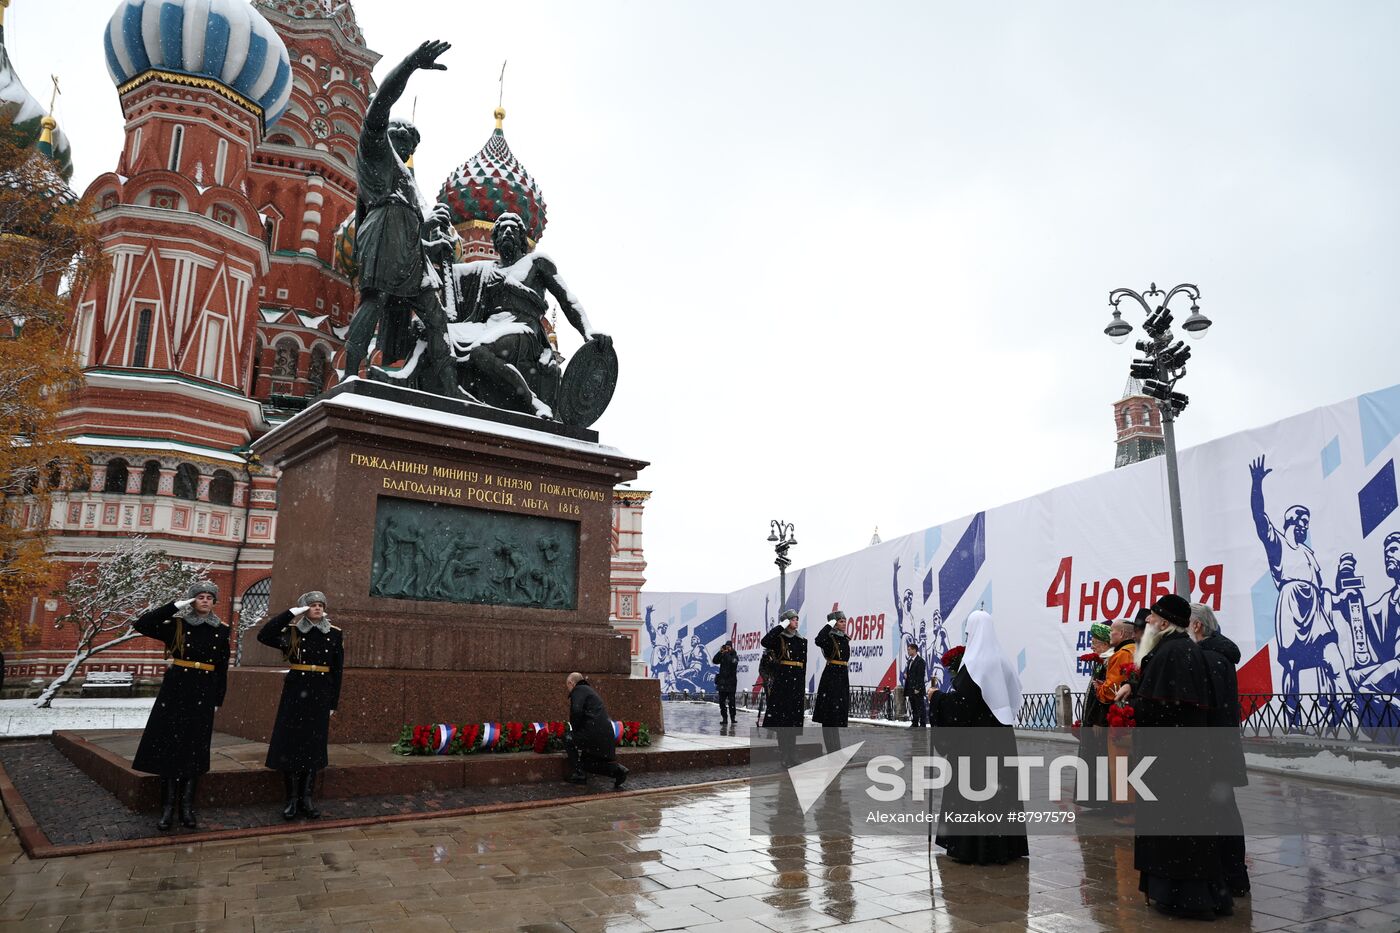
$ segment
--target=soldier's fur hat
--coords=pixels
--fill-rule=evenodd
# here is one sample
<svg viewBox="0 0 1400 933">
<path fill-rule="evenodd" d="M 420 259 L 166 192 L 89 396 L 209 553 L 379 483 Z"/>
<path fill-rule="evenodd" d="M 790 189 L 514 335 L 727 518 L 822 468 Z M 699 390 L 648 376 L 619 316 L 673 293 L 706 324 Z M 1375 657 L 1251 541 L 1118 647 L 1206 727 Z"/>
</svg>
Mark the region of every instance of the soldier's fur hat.
<svg viewBox="0 0 1400 933">
<path fill-rule="evenodd" d="M 211 595 L 217 603 L 219 594 L 218 587 L 210 581 L 203 580 L 195 583 L 190 586 L 185 595 L 185 599 L 193 599 L 202 593 L 207 593 Z"/>
</svg>

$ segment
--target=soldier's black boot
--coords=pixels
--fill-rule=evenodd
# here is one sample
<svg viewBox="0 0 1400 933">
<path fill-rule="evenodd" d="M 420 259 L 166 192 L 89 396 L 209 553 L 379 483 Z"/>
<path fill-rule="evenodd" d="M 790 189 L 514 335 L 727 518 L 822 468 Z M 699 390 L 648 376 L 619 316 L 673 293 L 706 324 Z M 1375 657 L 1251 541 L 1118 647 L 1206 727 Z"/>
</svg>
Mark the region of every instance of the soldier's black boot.
<svg viewBox="0 0 1400 933">
<path fill-rule="evenodd" d="M 169 777 L 162 777 L 161 781 L 162 803 L 162 814 L 156 828 L 162 831 L 167 831 L 171 829 L 175 818 L 175 809 L 179 791 L 177 779 Z"/>
<path fill-rule="evenodd" d="M 285 798 L 285 804 L 282 814 L 283 819 L 289 821 L 296 818 L 298 806 L 298 783 L 299 773 L 288 771 L 283 771 Z"/>
<path fill-rule="evenodd" d="M 611 771 L 611 775 L 614 780 L 614 789 L 621 789 L 628 776 L 629 772 L 627 768 L 618 763 L 614 763 Z"/>
<path fill-rule="evenodd" d="M 300 794 L 298 802 L 298 808 L 308 819 L 317 819 L 322 813 L 314 806 L 312 795 L 316 774 L 316 770 L 308 770 L 300 773 Z"/>
<path fill-rule="evenodd" d="M 183 780 L 180 799 L 180 824 L 187 828 L 194 829 L 198 827 L 195 805 L 197 778 L 191 777 Z"/>
</svg>

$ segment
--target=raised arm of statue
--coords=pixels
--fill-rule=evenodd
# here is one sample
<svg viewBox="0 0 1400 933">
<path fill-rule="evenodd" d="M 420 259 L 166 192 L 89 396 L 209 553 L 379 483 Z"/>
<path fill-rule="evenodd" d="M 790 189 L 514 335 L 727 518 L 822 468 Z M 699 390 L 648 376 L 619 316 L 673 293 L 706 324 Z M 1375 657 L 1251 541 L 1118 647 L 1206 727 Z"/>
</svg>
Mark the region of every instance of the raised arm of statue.
<svg viewBox="0 0 1400 933">
<path fill-rule="evenodd" d="M 1250 463 L 1251 484 L 1250 505 L 1257 533 L 1272 567 L 1277 568 L 1281 561 L 1282 545 L 1272 524 L 1267 516 L 1262 487 L 1264 478 L 1273 470 L 1266 468 L 1264 455 Z"/>
<path fill-rule="evenodd" d="M 435 61 L 451 47 L 447 42 L 430 40 L 423 43 L 392 70 L 382 83 L 368 109 L 362 132 L 362 140 L 373 134 L 382 137 L 387 133 L 392 108 L 402 96 L 412 73 L 417 70 L 446 70 L 446 66 Z"/>
</svg>

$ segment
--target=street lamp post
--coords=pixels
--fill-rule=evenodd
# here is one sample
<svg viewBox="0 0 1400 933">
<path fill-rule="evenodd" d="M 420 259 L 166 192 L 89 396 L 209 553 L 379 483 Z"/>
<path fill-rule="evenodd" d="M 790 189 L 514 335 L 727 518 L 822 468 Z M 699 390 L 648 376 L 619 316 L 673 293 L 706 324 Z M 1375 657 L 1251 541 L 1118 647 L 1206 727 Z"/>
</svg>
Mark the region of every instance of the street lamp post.
<svg viewBox="0 0 1400 933">
<path fill-rule="evenodd" d="M 776 555 L 775 563 L 778 567 L 780 572 L 780 601 L 778 609 L 779 615 L 784 610 L 786 601 L 786 570 L 791 564 L 791 560 L 788 555 L 789 548 L 797 544 L 794 524 L 777 519 L 770 521 L 770 534 L 766 540 L 774 544 Z"/>
<path fill-rule="evenodd" d="M 1137 341 L 1135 347 L 1144 357 L 1132 360 L 1130 375 L 1142 381 L 1144 393 L 1156 400 L 1162 417 L 1174 553 L 1174 585 L 1176 593 L 1187 600 L 1190 596 L 1189 573 L 1185 545 L 1174 422 L 1188 404 L 1188 396 L 1175 391 L 1176 384 L 1184 377 L 1191 350 L 1183 341 L 1175 340 L 1171 327 L 1173 320 L 1169 305 L 1173 298 L 1184 294 L 1191 299 L 1190 314 L 1181 325 L 1187 336 L 1196 339 L 1203 337 L 1213 322 L 1199 310 L 1200 291 L 1194 284 L 1180 284 L 1164 292 L 1153 283 L 1143 294 L 1126 288 L 1113 289 L 1108 296 L 1113 318 L 1103 332 L 1115 343 L 1122 344 L 1133 330 L 1132 325 L 1122 319 L 1119 302 L 1132 298 L 1147 314 L 1144 327 L 1149 339 Z M 1159 299 L 1154 309 L 1147 300 Z"/>
</svg>

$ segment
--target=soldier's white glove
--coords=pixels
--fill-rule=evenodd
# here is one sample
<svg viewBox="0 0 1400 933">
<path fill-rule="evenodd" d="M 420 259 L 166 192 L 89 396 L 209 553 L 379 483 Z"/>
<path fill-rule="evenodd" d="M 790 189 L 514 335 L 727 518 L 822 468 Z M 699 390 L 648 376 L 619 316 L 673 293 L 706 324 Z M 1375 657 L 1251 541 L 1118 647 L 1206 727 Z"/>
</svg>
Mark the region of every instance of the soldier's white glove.
<svg viewBox="0 0 1400 933">
<path fill-rule="evenodd" d="M 293 607 L 290 611 L 294 617 L 299 617 L 309 610 L 309 606 L 299 606 L 297 607 Z"/>
<path fill-rule="evenodd" d="M 174 605 L 178 611 L 182 611 L 193 605 L 194 599 L 185 599 L 174 602 Z"/>
</svg>

